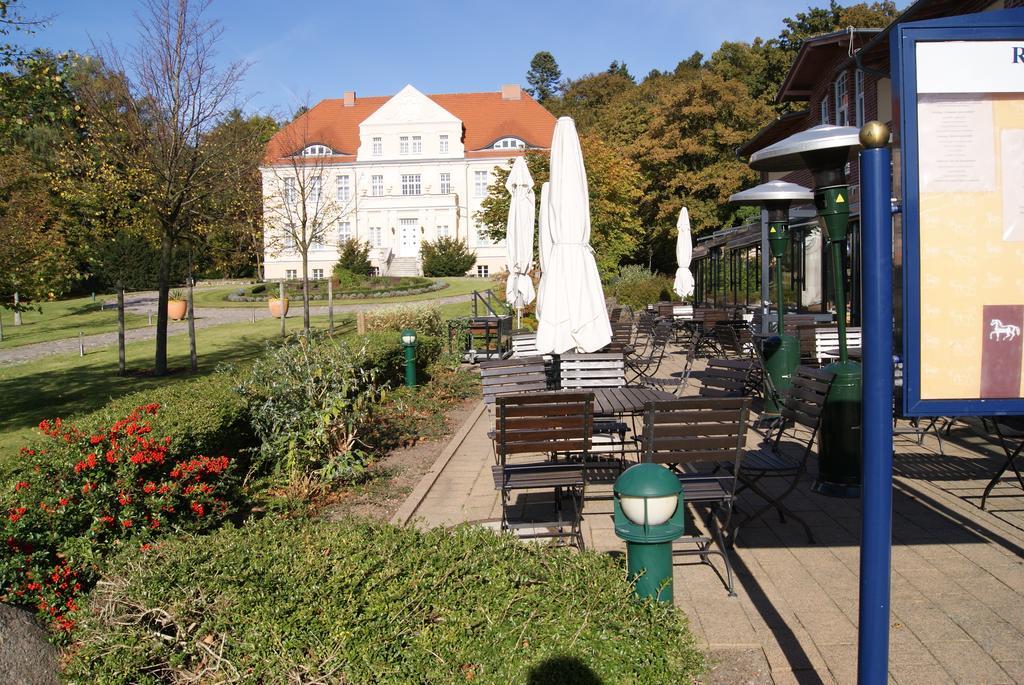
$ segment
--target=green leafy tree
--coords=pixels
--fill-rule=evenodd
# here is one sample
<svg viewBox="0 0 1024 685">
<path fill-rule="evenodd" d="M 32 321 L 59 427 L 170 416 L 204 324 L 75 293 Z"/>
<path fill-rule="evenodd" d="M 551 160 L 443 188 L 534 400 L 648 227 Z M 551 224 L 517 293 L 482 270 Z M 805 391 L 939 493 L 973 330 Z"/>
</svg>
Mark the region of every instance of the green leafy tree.
<svg viewBox="0 0 1024 685">
<path fill-rule="evenodd" d="M 530 67 L 526 77 L 529 86 L 528 91 L 535 99 L 544 105 L 559 94 L 562 73 L 553 55 L 546 51 L 540 51 L 535 54 L 530 63 Z"/>
<path fill-rule="evenodd" d="M 457 276 L 463 276 L 476 264 L 476 254 L 469 249 L 463 240 L 454 238 L 440 237 L 433 241 L 426 242 L 421 245 L 421 252 L 423 275 L 430 277 Z"/>
<path fill-rule="evenodd" d="M 756 182 L 757 174 L 736 158 L 734 150 L 770 120 L 773 115 L 765 103 L 752 99 L 743 83 L 726 79 L 705 69 L 697 78 L 677 81 L 663 92 L 654 107 L 647 135 L 635 143 L 632 152 L 647 179 L 657 179 L 657 185 L 652 183 L 644 199 L 644 218 L 653 225 L 673 226 L 681 206 L 686 205 L 696 231 L 733 224 L 736 208 L 727 202 L 729 196 L 746 185 Z"/>
<path fill-rule="evenodd" d="M 233 163 L 229 165 L 230 175 L 220 192 L 208 197 L 199 232 L 204 242 L 202 253 L 205 259 L 200 268 L 209 269 L 223 277 L 262 276 L 263 242 L 263 200 L 261 175 L 259 169 L 267 144 L 278 129 L 277 122 L 271 117 L 263 115 L 245 115 L 236 108 L 210 132 L 210 138 L 225 137 L 235 144 L 225 152 L 233 157 Z"/>
<path fill-rule="evenodd" d="M 335 266 L 335 272 L 339 269 L 358 276 L 368 276 L 372 268 L 370 257 L 370 245 L 366 242 L 350 238 L 340 243 L 339 248 L 339 259 Z"/>
<path fill-rule="evenodd" d="M 628 158 L 624 150 L 604 142 L 595 136 L 582 134 L 580 141 L 587 173 L 591 219 L 591 244 L 594 249 L 597 264 L 604 280 L 614 276 L 621 262 L 636 250 L 642 224 L 637 209 L 645 190 L 644 180 L 637 165 Z M 495 240 L 503 240 L 506 233 L 509 202 L 509 195 L 504 184 L 512 167 L 496 168 L 495 177 L 476 217 L 486 228 L 489 236 Z M 541 184 L 549 179 L 549 158 L 545 153 L 529 150 L 526 154 L 527 164 L 535 183 L 535 195 L 539 202 Z"/>
<path fill-rule="evenodd" d="M 103 55 L 106 64 L 115 74 L 124 74 L 122 90 L 115 92 L 120 108 L 110 108 L 101 100 L 86 98 L 93 143 L 103 148 L 102 154 L 137 192 L 140 209 L 147 215 L 150 225 L 157 229 L 160 252 L 156 338 L 154 370 L 158 376 L 167 373 L 167 306 L 175 248 L 182 242 L 194 242 L 207 199 L 235 181 L 231 150 L 237 144 L 226 136 L 210 136 L 211 131 L 227 116 L 234 104 L 245 65 L 237 62 L 219 68 L 215 53 L 221 30 L 216 22 L 202 17 L 207 5 L 196 0 L 147 0 L 144 13 L 139 15 L 139 40 L 134 48 L 123 53 L 110 46 Z"/>
</svg>

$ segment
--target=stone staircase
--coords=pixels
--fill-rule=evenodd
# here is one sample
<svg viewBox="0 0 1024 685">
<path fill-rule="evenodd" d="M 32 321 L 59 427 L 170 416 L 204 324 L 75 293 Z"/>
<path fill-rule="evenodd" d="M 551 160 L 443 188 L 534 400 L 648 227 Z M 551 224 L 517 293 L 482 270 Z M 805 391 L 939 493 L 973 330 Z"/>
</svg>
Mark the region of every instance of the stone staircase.
<svg viewBox="0 0 1024 685">
<path fill-rule="evenodd" d="M 388 266 L 386 275 L 398 277 L 409 276 L 420 276 L 420 267 L 419 260 L 414 257 L 394 257 Z"/>
</svg>

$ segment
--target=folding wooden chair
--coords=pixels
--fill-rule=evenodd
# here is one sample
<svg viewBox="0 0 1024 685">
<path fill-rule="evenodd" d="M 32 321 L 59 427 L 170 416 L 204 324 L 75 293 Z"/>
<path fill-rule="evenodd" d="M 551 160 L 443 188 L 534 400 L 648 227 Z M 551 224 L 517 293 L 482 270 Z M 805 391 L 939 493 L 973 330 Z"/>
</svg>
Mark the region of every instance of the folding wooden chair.
<svg viewBox="0 0 1024 685">
<path fill-rule="evenodd" d="M 540 392 L 524 395 L 501 395 L 496 398 L 495 450 L 498 462 L 491 468 L 494 484 L 501 493 L 502 505 L 501 529 L 514 531 L 523 539 L 550 538 L 585 548 L 580 525 L 593 426 L 593 393 Z M 524 504 L 512 503 L 513 493 L 526 495 Z M 541 507 L 535 500 L 542 494 L 551 496 Z"/>
<path fill-rule="evenodd" d="M 597 353 L 566 353 L 561 355 L 559 363 L 560 387 L 564 390 L 580 390 L 622 387 L 626 385 L 626 366 L 623 354 L 614 352 L 601 352 Z M 594 431 L 594 452 L 617 452 L 624 467 L 626 447 L 626 437 L 629 427 L 625 422 L 615 420 L 602 419 L 595 422 Z"/>
<path fill-rule="evenodd" d="M 540 355 L 499 360 L 485 361 L 479 364 L 483 397 L 485 404 L 493 404 L 499 395 L 534 392 L 547 390 L 549 386 L 545 360 Z"/>
<path fill-rule="evenodd" d="M 718 554 L 723 558 L 726 568 L 726 583 L 730 596 L 735 596 L 731 564 L 722 531 L 729 531 L 739 472 L 742 463 L 750 398 L 686 398 L 664 402 L 648 403 L 645 408 L 642 461 L 666 465 L 675 471 L 683 484 L 684 502 L 706 511 L 705 522 L 711 536 L 694 535 L 683 537 L 673 545 L 673 555 L 699 555 L 702 562 L 710 565 L 709 554 Z M 717 468 L 724 461 L 733 465 L 728 471 Z M 700 471 L 702 465 L 711 466 L 715 471 Z M 696 545 L 696 549 L 688 549 L 686 545 Z"/>
<path fill-rule="evenodd" d="M 814 543 L 813 535 L 807 523 L 784 504 L 783 500 L 792 493 L 804 473 L 818 432 L 823 406 L 833 380 L 832 374 L 810 366 L 800 366 L 793 374 L 791 388 L 781 394 L 781 419 L 778 423 L 774 437 L 768 437 L 759 449 L 745 452 L 739 474 L 741 485 L 738 493 L 748 489 L 766 502 L 744 518 L 744 522 L 754 520 L 773 508 L 778 512 L 780 523 L 785 523 L 786 515 L 797 521 L 804 529 L 809 543 Z M 780 479 L 784 481 L 781 492 L 772 493 L 764 488 L 765 480 Z M 797 425 L 810 432 L 806 442 L 794 433 Z M 790 440 L 783 444 L 782 439 L 790 426 L 794 429 Z M 730 539 L 734 544 L 739 526 L 737 522 Z"/>
</svg>

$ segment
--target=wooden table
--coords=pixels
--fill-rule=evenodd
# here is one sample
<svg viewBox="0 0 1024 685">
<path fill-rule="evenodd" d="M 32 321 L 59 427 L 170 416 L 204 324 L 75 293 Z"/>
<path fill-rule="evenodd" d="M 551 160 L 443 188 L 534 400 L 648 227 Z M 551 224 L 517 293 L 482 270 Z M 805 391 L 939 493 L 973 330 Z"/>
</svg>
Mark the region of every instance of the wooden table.
<svg viewBox="0 0 1024 685">
<path fill-rule="evenodd" d="M 595 415 L 606 416 L 635 416 L 643 413 L 644 407 L 647 402 L 661 401 L 679 399 L 674 394 L 654 389 L 637 386 L 626 386 L 611 388 L 594 388 L 590 389 L 595 395 L 594 409 Z"/>
</svg>

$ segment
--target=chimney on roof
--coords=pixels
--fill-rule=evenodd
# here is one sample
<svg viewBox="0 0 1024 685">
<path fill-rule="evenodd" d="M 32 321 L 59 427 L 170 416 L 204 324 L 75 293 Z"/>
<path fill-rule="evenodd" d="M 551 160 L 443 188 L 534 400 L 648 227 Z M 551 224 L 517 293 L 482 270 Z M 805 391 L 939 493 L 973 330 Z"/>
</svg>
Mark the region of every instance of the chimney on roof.
<svg viewBox="0 0 1024 685">
<path fill-rule="evenodd" d="M 356 97 L 355 91 L 345 91 L 343 97 L 344 102 L 344 106 L 351 107 L 355 105 Z"/>
<path fill-rule="evenodd" d="M 521 100 L 521 87 L 517 84 L 503 84 L 501 87 L 502 100 Z"/>
</svg>

